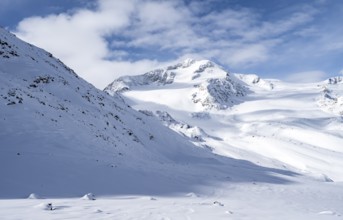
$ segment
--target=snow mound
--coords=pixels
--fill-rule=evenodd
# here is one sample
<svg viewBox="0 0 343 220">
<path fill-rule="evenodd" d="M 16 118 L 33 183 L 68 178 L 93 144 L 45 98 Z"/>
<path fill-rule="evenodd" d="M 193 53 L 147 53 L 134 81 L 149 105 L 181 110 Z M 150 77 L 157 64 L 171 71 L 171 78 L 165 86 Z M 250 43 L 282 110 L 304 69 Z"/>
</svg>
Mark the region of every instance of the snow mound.
<svg viewBox="0 0 343 220">
<path fill-rule="evenodd" d="M 198 198 L 201 197 L 197 194 L 193 192 L 189 192 L 191 193 L 187 193 L 185 196 L 187 197 L 194 198 Z"/>
<path fill-rule="evenodd" d="M 31 199 L 42 199 L 42 197 L 34 193 L 32 193 L 26 198 Z"/>
<path fill-rule="evenodd" d="M 327 211 L 322 211 L 317 214 L 321 215 L 336 215 L 336 212 L 329 210 L 325 210 Z"/>
<path fill-rule="evenodd" d="M 81 198 L 84 200 L 96 200 L 95 195 L 92 193 L 88 193 L 86 194 Z"/>
</svg>

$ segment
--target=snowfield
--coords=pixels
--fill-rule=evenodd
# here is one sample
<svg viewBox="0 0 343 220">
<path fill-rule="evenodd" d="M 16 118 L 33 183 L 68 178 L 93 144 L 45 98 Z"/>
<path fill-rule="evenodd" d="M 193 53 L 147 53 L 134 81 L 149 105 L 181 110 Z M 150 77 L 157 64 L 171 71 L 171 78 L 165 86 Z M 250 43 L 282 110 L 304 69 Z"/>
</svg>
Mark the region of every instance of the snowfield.
<svg viewBox="0 0 343 220">
<path fill-rule="evenodd" d="M 32 219 L 144 219 L 149 220 L 172 219 L 240 219 L 273 220 L 278 219 L 282 220 L 295 219 L 314 219 L 312 220 L 342 219 L 342 204 L 343 200 L 342 195 L 342 184 L 326 184 L 328 183 L 316 184 L 308 182 L 300 184 L 284 185 L 250 183 L 217 185 L 213 192 L 205 196 L 190 192 L 186 194 L 182 194 L 165 197 L 157 196 L 136 196 L 132 195 L 108 197 L 101 197 L 94 200 L 84 200 L 80 198 L 59 198 L 39 199 L 35 200 L 29 199 L 0 200 L 0 210 L 2 219 L 24 219 L 29 216 Z M 51 204 L 51 211 L 49 204 Z"/>
<path fill-rule="evenodd" d="M 0 213 L 1 219 L 226 219 L 342 219 L 343 208 L 342 133 L 342 81 L 339 77 L 315 84 L 291 84 L 273 80 L 264 80 L 255 75 L 232 74 L 210 61 L 189 60 L 163 69 L 155 70 L 139 76 L 121 77 L 107 87 L 106 92 L 97 90 L 48 52 L 26 43 L 0 28 Z"/>
<path fill-rule="evenodd" d="M 343 81 L 341 77 L 333 78 L 323 82 L 306 84 L 281 82 L 277 80 L 265 80 L 255 75 L 233 74 L 226 71 L 221 67 L 207 60 L 188 60 L 175 66 L 176 68 L 168 67 L 158 72 L 159 75 L 174 75 L 173 81 L 168 84 L 152 81 L 141 84 L 135 83 L 138 78 L 146 75 L 123 77 L 117 79 L 104 90 L 111 94 L 122 93 L 127 103 L 137 110 L 149 111 L 175 131 L 190 138 L 190 140 L 201 147 L 209 148 L 214 153 L 239 159 L 247 160 L 270 167 L 285 167 L 298 173 L 310 176 L 321 177 L 330 181 L 343 181 L 343 175 L 343 136 L 342 115 Z M 165 123 L 168 119 L 159 117 L 161 111 L 175 122 Z M 117 84 L 126 85 L 125 90 L 117 89 Z M 200 96 L 199 102 L 194 100 L 194 90 L 196 97 Z M 216 85 L 220 80 L 221 86 Z"/>
</svg>

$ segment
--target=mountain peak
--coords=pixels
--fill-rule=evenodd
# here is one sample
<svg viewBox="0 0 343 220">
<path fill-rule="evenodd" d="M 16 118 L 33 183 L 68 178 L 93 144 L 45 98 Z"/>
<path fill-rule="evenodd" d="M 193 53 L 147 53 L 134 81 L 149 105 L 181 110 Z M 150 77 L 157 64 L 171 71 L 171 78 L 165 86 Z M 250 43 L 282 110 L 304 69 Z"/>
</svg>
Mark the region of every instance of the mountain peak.
<svg viewBox="0 0 343 220">
<path fill-rule="evenodd" d="M 182 63 L 182 65 L 185 69 L 185 67 L 189 67 L 191 65 L 195 62 L 197 61 L 191 58 L 186 58 Z"/>
<path fill-rule="evenodd" d="M 163 88 L 165 90 L 182 91 L 183 95 L 179 97 L 181 101 L 185 96 L 196 108 L 207 109 L 225 109 L 240 102 L 240 98 L 246 95 L 249 91 L 244 82 L 240 80 L 218 65 L 209 60 L 202 60 L 186 59 L 184 62 L 169 66 L 165 68 L 157 69 L 151 71 L 140 75 L 132 76 L 124 76 L 117 79 L 104 89 L 109 93 L 112 94 L 119 92 L 126 92 L 126 91 L 139 89 L 140 91 L 145 89 L 150 90 L 159 90 Z"/>
</svg>

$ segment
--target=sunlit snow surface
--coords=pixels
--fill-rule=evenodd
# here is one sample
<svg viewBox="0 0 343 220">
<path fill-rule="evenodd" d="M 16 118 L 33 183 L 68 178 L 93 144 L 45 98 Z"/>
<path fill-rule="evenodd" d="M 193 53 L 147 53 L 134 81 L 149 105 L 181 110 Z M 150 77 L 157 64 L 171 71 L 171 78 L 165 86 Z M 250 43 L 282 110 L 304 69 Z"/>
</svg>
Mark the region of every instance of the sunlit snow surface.
<svg viewBox="0 0 343 220">
<path fill-rule="evenodd" d="M 338 219 L 343 212 L 342 171 L 342 132 L 339 99 L 342 90 L 340 82 L 296 85 L 272 80 L 264 80 L 254 75 L 241 75 L 228 73 L 210 61 L 188 61 L 168 68 L 167 75 L 164 70 L 156 71 L 138 78 L 125 78 L 126 82 L 119 82 L 111 86 L 122 93 L 124 100 L 113 91 L 107 90 L 112 96 L 95 88 L 81 79 L 71 70 L 49 53 L 21 41 L 0 28 L 0 210 L 0 219 L 229 219 Z M 330 98 L 324 95 L 330 93 Z"/>
<path fill-rule="evenodd" d="M 22 199 L 0 200 L 0 207 L 1 219 L 45 219 L 142 219 L 149 220 L 172 219 L 192 219 L 196 220 L 217 219 L 237 219 L 272 220 L 279 219 L 283 220 L 296 219 L 311 219 L 315 220 L 338 219 L 342 218 L 343 210 L 342 206 L 343 200 L 342 194 L 343 190 L 342 184 L 326 183 L 320 184 L 307 182 L 302 184 L 282 185 L 251 183 L 218 185 L 205 195 L 200 195 L 191 192 L 189 193 L 163 197 L 159 196 L 136 196 L 132 195 L 126 196 L 104 197 L 100 197 L 95 200 L 84 200 L 80 198 L 72 198 Z M 52 206 L 52 210 L 45 208 L 50 202 Z"/>
</svg>

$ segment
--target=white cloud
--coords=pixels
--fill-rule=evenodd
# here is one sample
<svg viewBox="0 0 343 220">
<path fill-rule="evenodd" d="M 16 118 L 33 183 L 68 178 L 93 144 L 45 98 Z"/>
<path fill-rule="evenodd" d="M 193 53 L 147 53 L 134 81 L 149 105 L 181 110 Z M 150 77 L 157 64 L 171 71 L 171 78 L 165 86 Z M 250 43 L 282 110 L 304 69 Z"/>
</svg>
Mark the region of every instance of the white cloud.
<svg viewBox="0 0 343 220">
<path fill-rule="evenodd" d="M 264 45 L 260 45 L 256 44 L 257 45 L 250 45 L 244 46 L 231 52 L 233 53 L 226 57 L 226 63 L 229 63 L 235 66 L 244 65 L 250 65 L 256 63 L 262 62 L 268 59 L 268 50 Z"/>
<path fill-rule="evenodd" d="M 286 81 L 293 82 L 304 83 L 317 82 L 321 81 L 325 79 L 327 75 L 325 72 L 318 70 L 312 70 L 314 71 L 309 71 L 293 73 L 287 74 L 285 78 Z"/>
<path fill-rule="evenodd" d="M 128 67 L 131 62 L 110 62 L 105 59 L 112 55 L 108 47 L 108 43 L 105 38 L 107 35 L 120 30 L 129 24 L 129 17 L 134 8 L 134 1 L 115 1 L 118 3 L 113 5 L 113 1 L 105 0 L 99 2 L 98 6 L 96 10 L 81 9 L 71 14 L 66 13 L 57 15 L 52 15 L 45 17 L 36 17 L 28 18 L 19 23 L 16 34 L 20 37 L 41 47 L 51 52 L 56 56 L 60 58 L 68 65 L 75 69 L 78 74 L 99 88 L 103 88 L 105 86 L 115 78 L 114 72 L 119 71 L 127 71 L 132 74 Z M 141 67 L 154 62 L 148 62 L 144 60 L 132 64 Z"/>
<path fill-rule="evenodd" d="M 210 59 L 215 59 L 231 67 L 242 67 L 251 66 L 267 62 L 270 58 L 270 51 L 284 40 L 283 35 L 310 21 L 315 14 L 315 10 L 302 8 L 291 13 L 287 17 L 267 22 L 260 19 L 258 14 L 251 9 L 243 8 L 234 10 L 208 11 L 206 7 L 207 3 L 192 3 L 188 5 L 180 0 L 171 1 L 135 0 L 97 0 L 93 8 L 76 9 L 72 12 L 42 17 L 33 17 L 24 19 L 17 27 L 16 35 L 51 52 L 76 71 L 79 75 L 99 88 L 103 88 L 115 78 L 121 75 L 142 73 L 146 70 L 159 66 L 164 63 L 149 57 L 152 54 L 163 56 L 163 54 L 172 55 L 176 58 L 188 55 Z M 149 58 L 135 59 L 137 49 L 139 51 L 149 50 L 151 54 L 144 54 Z"/>
<path fill-rule="evenodd" d="M 184 18 L 182 13 L 182 9 L 178 8 L 178 5 L 172 2 L 147 2 L 141 6 L 141 7 L 138 11 L 138 18 L 139 20 L 138 25 L 143 26 L 145 30 L 154 31 L 160 29 L 166 29 L 175 27 L 175 24 L 181 23 Z"/>
</svg>

